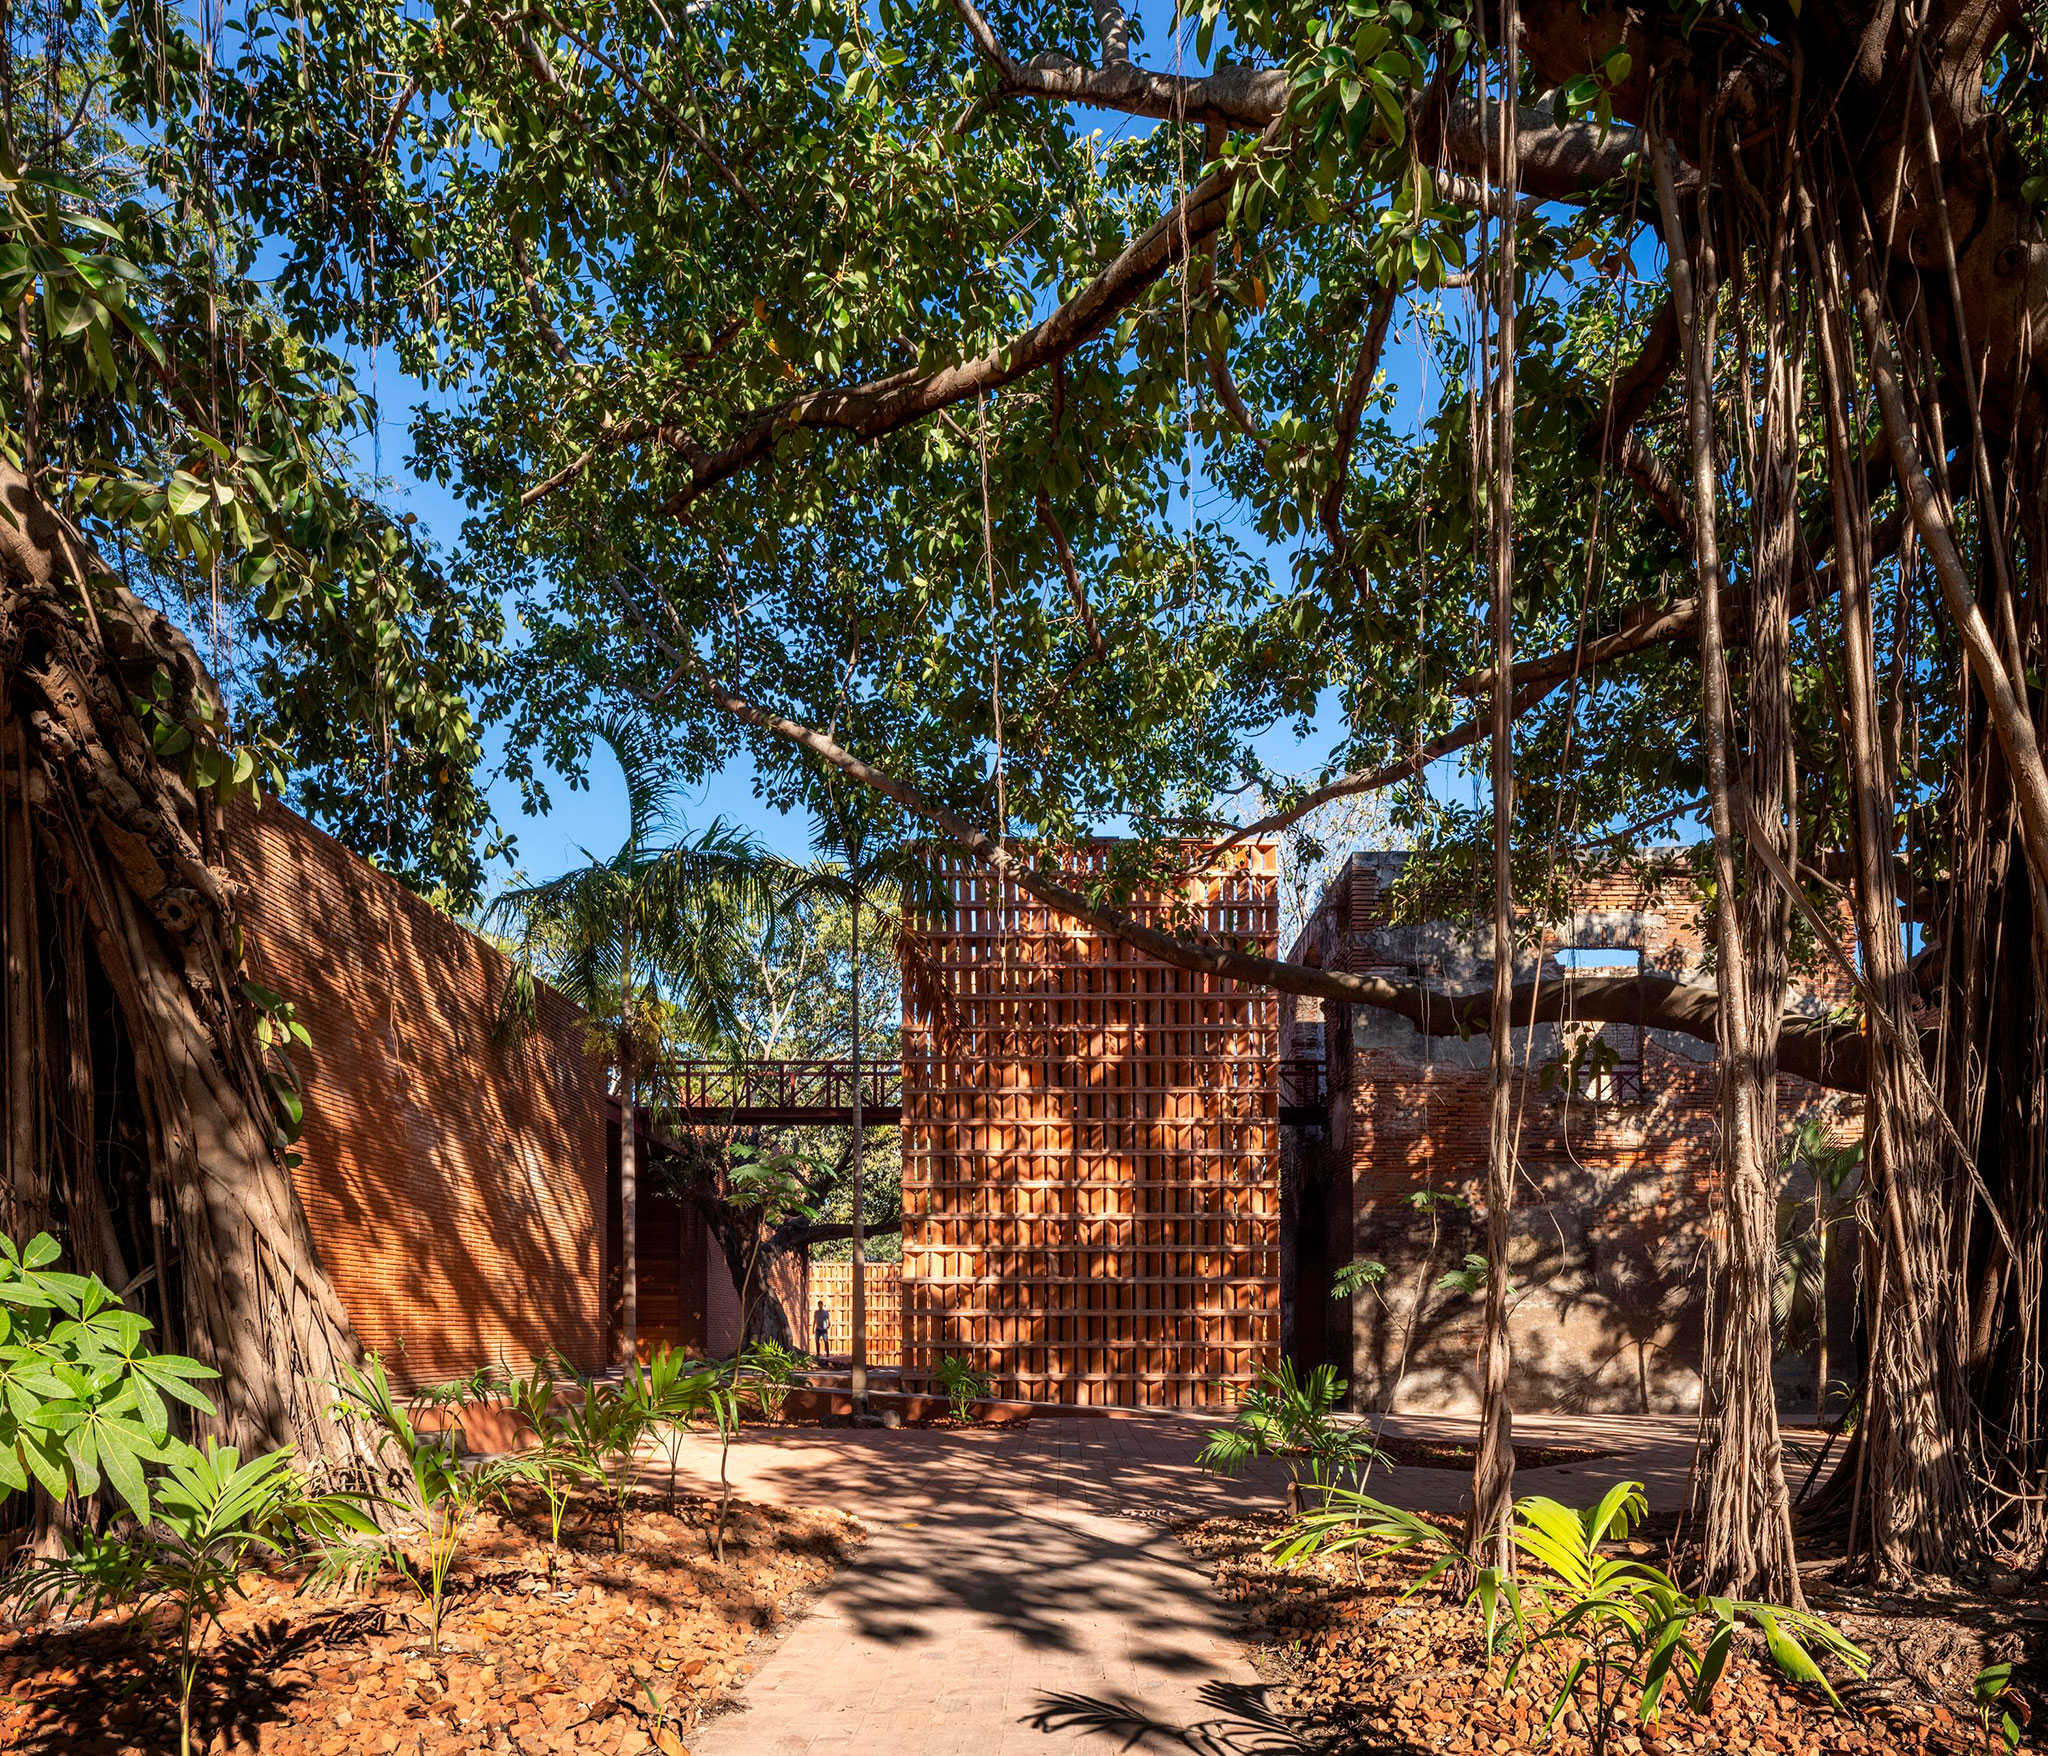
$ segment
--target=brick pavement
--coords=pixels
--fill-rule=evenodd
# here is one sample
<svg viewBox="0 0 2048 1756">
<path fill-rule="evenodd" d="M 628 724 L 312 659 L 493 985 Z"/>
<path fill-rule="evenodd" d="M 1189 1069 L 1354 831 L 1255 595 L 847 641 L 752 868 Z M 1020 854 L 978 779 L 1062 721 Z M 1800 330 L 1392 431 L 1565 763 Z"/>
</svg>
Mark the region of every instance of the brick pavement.
<svg viewBox="0 0 2048 1756">
<path fill-rule="evenodd" d="M 1135 1414 L 1102 1418 L 1035 1418 L 1026 1428 L 955 1433 L 804 1428 L 748 1433 L 731 1455 L 736 1491 L 753 1499 L 846 1508 L 866 1523 L 871 1539 L 764 1663 L 731 1712 L 698 1729 L 689 1745 L 696 1756 L 1049 1756 L 1061 1751 L 1180 1750 L 1211 1756 L 1276 1756 L 1306 1748 L 1270 1712 L 1227 1618 L 1164 1524 L 1180 1516 L 1280 1505 L 1285 1474 L 1266 1464 L 1234 1484 L 1200 1473 L 1193 1460 L 1213 1422 L 1185 1416 Z M 1526 1473 L 1522 1487 L 1581 1502 L 1621 1474 L 1645 1479 L 1657 1504 L 1683 1493 L 1688 1423 L 1604 1417 L 1580 1421 L 1525 1419 L 1517 1431 L 1533 1442 L 1611 1443 L 1623 1450 L 1596 1463 Z M 1402 1469 L 1374 1483 L 1377 1492 L 1421 1509 L 1450 1510 L 1463 1489 L 1460 1472 Z M 702 1486 L 716 1484 L 716 1445 L 693 1438 L 681 1467 Z M 1469 1437 L 1470 1422 L 1415 1416 L 1388 1425 L 1419 1436 Z"/>
</svg>

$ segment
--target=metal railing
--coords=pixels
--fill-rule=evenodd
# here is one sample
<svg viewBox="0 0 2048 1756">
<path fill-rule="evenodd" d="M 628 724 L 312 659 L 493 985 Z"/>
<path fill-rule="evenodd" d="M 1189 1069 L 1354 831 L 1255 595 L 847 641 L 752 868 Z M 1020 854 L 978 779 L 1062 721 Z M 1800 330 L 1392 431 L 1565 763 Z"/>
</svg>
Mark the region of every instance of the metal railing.
<svg viewBox="0 0 2048 1756">
<path fill-rule="evenodd" d="M 661 1071 L 670 1084 L 676 1111 L 687 1120 L 778 1121 L 851 1120 L 855 1086 L 853 1063 L 842 1059 L 725 1062 L 688 1060 L 667 1063 Z M 897 1119 L 901 1104 L 901 1065 L 893 1060 L 864 1062 L 858 1075 L 862 1108 L 879 1123 Z"/>
<path fill-rule="evenodd" d="M 1328 1104 L 1327 1065 L 1323 1058 L 1289 1057 L 1279 1062 L 1279 1103 L 1282 1120 L 1310 1119 L 1311 1113 L 1326 1113 Z"/>
<path fill-rule="evenodd" d="M 855 1074 L 849 1059 L 729 1061 L 687 1060 L 668 1062 L 659 1071 L 669 1088 L 663 1109 L 685 1123 L 851 1122 Z M 1321 1121 L 1328 1109 L 1326 1065 L 1321 1058 L 1283 1058 L 1278 1065 L 1279 1105 L 1283 1122 Z M 863 1116 L 879 1125 L 901 1119 L 902 1079 L 900 1062 L 865 1062 L 859 1071 Z"/>
</svg>

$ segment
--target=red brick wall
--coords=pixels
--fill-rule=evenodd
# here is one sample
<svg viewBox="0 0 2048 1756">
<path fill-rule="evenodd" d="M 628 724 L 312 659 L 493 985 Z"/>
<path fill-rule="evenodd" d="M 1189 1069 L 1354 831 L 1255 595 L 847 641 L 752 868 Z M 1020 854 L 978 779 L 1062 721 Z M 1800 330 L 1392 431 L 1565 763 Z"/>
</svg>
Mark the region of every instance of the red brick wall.
<svg viewBox="0 0 2048 1756">
<path fill-rule="evenodd" d="M 906 951 L 903 1044 L 903 1367 L 907 1388 L 926 1388 L 941 1357 L 959 1353 L 993 1376 L 1000 1398 L 1096 1405 L 1220 1407 L 1278 1356 L 1279 1294 L 1276 1007 L 1270 993 L 1164 966 L 959 862 L 948 870 L 953 909 L 921 925 Z M 1193 898 L 1210 930 L 1269 951 L 1277 940 L 1276 850 L 1257 842 Z M 1069 881 L 1108 864 L 1108 847 L 1068 856 Z M 1164 918 L 1163 899 L 1140 898 L 1133 912 Z"/>
<path fill-rule="evenodd" d="M 1717 1183 L 1717 1076 L 1712 1045 L 1669 1033 L 1644 1033 L 1640 1094 L 1601 1100 L 1541 1074 L 1563 1048 L 1555 1026 L 1513 1033 L 1528 1074 L 1516 1081 L 1519 1168 L 1510 1270 L 1518 1406 L 1524 1410 L 1677 1411 L 1697 1406 L 1703 1293 Z M 1487 1042 L 1426 1038 L 1392 1015 L 1331 1005 L 1322 1008 L 1330 1062 L 1330 1156 L 1349 1171 L 1352 1198 L 1350 1255 L 1388 1264 L 1387 1280 L 1351 1301 L 1350 1366 L 1361 1404 L 1466 1411 L 1476 1407 L 1480 1301 L 1434 1282 L 1484 1248 L 1482 1200 L 1488 1152 Z M 1295 955 L 1333 967 L 1469 991 L 1490 981 L 1490 928 L 1389 927 L 1389 892 L 1400 856 L 1360 855 L 1332 886 Z M 1701 922 L 1688 889 L 1678 882 L 1647 889 L 1626 876 L 1581 886 L 1564 921 L 1545 931 L 1544 955 L 1572 946 L 1638 949 L 1647 969 L 1703 982 Z M 1853 1104 L 1789 1077 L 1780 1082 L 1780 1128 L 1817 1113 L 1839 1134 L 1857 1127 Z M 1465 1208 L 1418 1211 L 1411 1198 L 1431 1190 L 1463 1197 Z M 1837 984 L 1821 983 L 1809 1003 L 1834 1003 Z M 1532 952 L 1516 978 L 1535 973 Z"/>
<path fill-rule="evenodd" d="M 230 816 L 231 860 L 241 883 L 252 977 L 292 1001 L 313 1042 L 293 1055 L 307 1104 L 297 1183 L 323 1259 L 365 1345 L 384 1354 L 396 1378 L 409 1384 L 447 1377 L 505 1358 L 516 1369 L 550 1346 L 587 1368 L 605 1363 L 601 1219 L 605 1194 L 605 1084 L 602 1064 L 584 1053 L 581 1014 L 549 989 L 539 990 L 537 1025 L 515 1042 L 493 1040 L 508 962 L 499 952 L 275 802 Z"/>
</svg>

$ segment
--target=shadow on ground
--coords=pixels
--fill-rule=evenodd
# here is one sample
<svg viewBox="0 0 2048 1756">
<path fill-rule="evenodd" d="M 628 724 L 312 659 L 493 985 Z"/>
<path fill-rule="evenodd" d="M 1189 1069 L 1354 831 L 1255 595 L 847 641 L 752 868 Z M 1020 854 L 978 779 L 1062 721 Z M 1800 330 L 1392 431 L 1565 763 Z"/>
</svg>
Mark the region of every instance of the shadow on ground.
<svg viewBox="0 0 2048 1756">
<path fill-rule="evenodd" d="M 1184 1750 L 1203 1756 L 1296 1756 L 1316 1749 L 1268 1705 L 1266 1686 L 1210 1682 L 1199 1691 L 1199 1701 L 1211 1716 L 1177 1725 L 1152 1715 L 1131 1700 L 1049 1692 L 1023 1723 L 1036 1732 L 1116 1739 L 1121 1749 Z"/>
</svg>

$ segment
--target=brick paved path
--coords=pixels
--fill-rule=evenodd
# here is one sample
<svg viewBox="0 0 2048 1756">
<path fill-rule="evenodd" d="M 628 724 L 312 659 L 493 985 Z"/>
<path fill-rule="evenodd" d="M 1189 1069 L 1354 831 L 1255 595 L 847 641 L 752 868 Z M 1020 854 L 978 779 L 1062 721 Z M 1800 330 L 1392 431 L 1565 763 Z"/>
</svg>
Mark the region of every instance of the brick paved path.
<svg viewBox="0 0 2048 1756">
<path fill-rule="evenodd" d="M 871 1539 L 764 1664 L 731 1712 L 696 1730 L 692 1756 L 1046 1756 L 1118 1750 L 1191 1751 L 1206 1756 L 1282 1756 L 1306 1748 L 1273 1717 L 1223 1613 L 1163 1522 L 1184 1515 L 1281 1504 L 1283 1472 L 1264 1464 L 1239 1483 L 1219 1482 L 1193 1466 L 1208 1425 L 1187 1417 L 1135 1415 L 1106 1418 L 1036 1418 L 1023 1430 L 950 1433 L 805 1428 L 748 1434 L 731 1455 L 736 1490 L 748 1498 L 849 1509 L 866 1523 Z M 1596 1438 L 1628 1449 L 1598 1463 L 1528 1473 L 1521 1486 L 1579 1501 L 1622 1473 L 1647 1479 L 1659 1504 L 1684 1491 L 1683 1422 L 1527 1422 L 1517 1432 L 1533 1441 Z M 1463 1489 L 1458 1472 L 1405 1469 L 1375 1483 L 1375 1491 L 1422 1509 L 1451 1509 Z M 716 1446 L 695 1441 L 683 1460 L 684 1475 L 715 1485 Z M 1390 1423 L 1414 1434 L 1468 1436 L 1470 1424 L 1413 1417 Z"/>
</svg>

